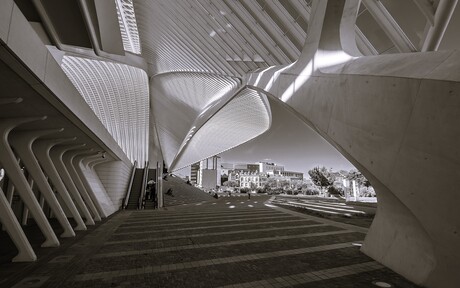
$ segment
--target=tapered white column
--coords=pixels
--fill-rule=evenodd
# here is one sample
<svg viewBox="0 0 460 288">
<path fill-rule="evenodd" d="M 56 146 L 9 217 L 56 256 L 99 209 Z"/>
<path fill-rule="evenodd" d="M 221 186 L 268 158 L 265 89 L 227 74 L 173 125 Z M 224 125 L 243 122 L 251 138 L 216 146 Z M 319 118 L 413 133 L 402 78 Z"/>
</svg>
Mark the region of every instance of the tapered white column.
<svg viewBox="0 0 460 288">
<path fill-rule="evenodd" d="M 14 185 L 11 180 L 9 180 L 6 197 L 7 197 L 7 200 L 10 206 L 11 206 L 12 201 L 14 194 L 15 189 Z"/>
<path fill-rule="evenodd" d="M 68 150 L 67 146 L 57 146 L 50 150 L 50 156 L 53 161 L 54 165 L 55 165 L 62 180 L 75 201 L 86 220 L 85 223 L 87 225 L 95 225 L 94 221 L 91 214 L 83 200 L 70 175 L 66 167 L 63 162 L 63 154 Z"/>
<path fill-rule="evenodd" d="M 10 206 L 10 205 L 5 196 L 2 189 L 0 187 L 0 219 L 3 226 L 9 235 L 19 252 L 18 255 L 13 258 L 12 262 L 27 262 L 36 261 L 37 257 L 32 248 L 19 223 Z"/>
<path fill-rule="evenodd" d="M 11 180 L 10 180 L 8 184 L 6 197 L 11 207 L 12 200 L 14 195 L 14 191 L 15 189 L 14 185 Z M 16 157 L 18 165 L 20 162 L 20 158 L 18 157 Z"/>
<path fill-rule="evenodd" d="M 14 191 L 15 189 L 14 185 L 10 179 L 8 182 L 6 197 L 8 203 L 11 208 L 12 200 L 14 195 Z M 6 228 L 3 225 L 2 227 L 2 231 L 5 231 Z M 17 158 L 18 163 L 20 162 L 19 158 Z"/>
<path fill-rule="evenodd" d="M 77 224 L 77 226 L 73 229 L 77 231 L 82 230 L 86 230 L 87 228 L 71 197 L 59 175 L 59 174 L 54 164 L 51 159 L 50 154 L 50 149 L 57 144 L 67 141 L 66 139 L 51 139 L 49 140 L 38 140 L 33 143 L 33 149 L 34 153 L 38 160 L 41 166 L 49 178 L 72 215 Z"/>
<path fill-rule="evenodd" d="M 35 181 L 38 188 L 62 227 L 65 231 L 59 236 L 64 237 L 73 237 L 75 234 L 66 216 L 42 170 L 32 150 L 33 143 L 38 137 L 59 132 L 63 129 L 53 129 L 51 130 L 25 131 L 12 133 L 10 141 L 24 163 L 28 171 Z M 41 202 L 40 206 L 43 210 L 43 205 Z"/>
<path fill-rule="evenodd" d="M 73 149 L 82 147 L 80 146 L 75 146 L 72 148 L 71 146 L 63 155 L 63 161 L 76 187 L 80 193 L 87 206 L 90 210 L 94 216 L 94 221 L 101 221 L 101 217 L 100 215 L 82 182 L 72 162 L 74 158 L 79 151 L 74 151 Z"/>
<path fill-rule="evenodd" d="M 29 210 L 26 205 L 23 210 L 22 217 L 21 225 L 26 226 L 28 222 L 29 212 Z M 28 183 L 32 191 L 34 196 L 35 196 L 35 193 L 33 192 L 34 180 L 30 174 L 29 174 L 27 178 Z M 40 207 L 41 209 L 41 206 Z"/>
<path fill-rule="evenodd" d="M 45 198 L 44 197 L 42 193 L 40 193 L 39 202 L 39 204 L 42 210 L 44 209 Z M 61 237 L 66 237 L 62 235 L 61 235 Z"/>
<path fill-rule="evenodd" d="M 0 161 L 8 174 L 8 176 L 13 182 L 21 198 L 29 209 L 37 224 L 44 235 L 46 240 L 42 245 L 42 247 L 54 247 L 59 246 L 59 242 L 54 232 L 44 214 L 28 183 L 17 162 L 17 160 L 8 142 L 8 136 L 11 130 L 20 124 L 34 121 L 47 119 L 44 117 L 33 117 L 31 118 L 16 118 L 2 119 L 0 122 L 0 133 L 1 137 L 0 144 Z"/>
<path fill-rule="evenodd" d="M 89 151 L 83 154 L 80 154 L 74 158 L 72 162 L 73 162 L 75 169 L 78 174 L 90 197 L 92 198 L 93 202 L 98 210 L 101 217 L 102 218 L 106 218 L 107 216 L 102 207 L 98 199 L 85 174 L 83 170 L 87 168 L 83 168 L 83 160 L 88 157 L 95 152 L 91 152 Z"/>
</svg>

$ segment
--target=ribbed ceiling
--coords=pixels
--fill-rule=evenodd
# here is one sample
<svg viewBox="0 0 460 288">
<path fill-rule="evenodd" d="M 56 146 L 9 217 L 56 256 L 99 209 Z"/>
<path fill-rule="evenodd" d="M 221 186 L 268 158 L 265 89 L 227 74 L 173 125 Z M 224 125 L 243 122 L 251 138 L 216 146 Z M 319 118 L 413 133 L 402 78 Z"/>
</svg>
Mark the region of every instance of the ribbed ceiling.
<svg viewBox="0 0 460 288">
<path fill-rule="evenodd" d="M 155 74 L 174 71 L 186 71 L 207 72 L 237 76 L 241 76 L 250 71 L 263 67 L 290 63 L 296 60 L 300 54 L 306 35 L 307 24 L 306 13 L 308 6 L 306 2 L 297 0 L 271 1 L 264 0 L 252 1 L 202 0 L 184 1 L 140 0 L 135 2 L 135 9 L 142 45 L 143 55 L 151 65 L 151 74 Z"/>
<path fill-rule="evenodd" d="M 127 65 L 70 56 L 64 56 L 61 67 L 76 88 L 126 154 L 131 161 L 137 160 L 141 166 L 147 159 L 148 148 L 149 102 L 148 78 L 146 73 L 142 70 Z"/>
<path fill-rule="evenodd" d="M 134 6 L 142 44 L 143 55 L 150 65 L 150 75 L 174 71 L 186 71 L 207 72 L 241 77 L 247 72 L 268 66 L 288 64 L 298 59 L 306 38 L 311 10 L 311 1 L 302 0 L 161 0 L 134 0 Z M 412 0 L 401 1 L 393 0 L 362 0 L 359 8 L 355 36 L 358 47 L 364 55 L 405 52 L 424 51 L 424 45 L 435 26 L 443 26 L 444 18 L 435 23 L 436 14 L 443 14 L 455 8 L 454 4 L 449 6 L 443 3 L 450 1 Z"/>
<path fill-rule="evenodd" d="M 133 0 L 114 0 L 116 4 L 117 12 L 121 34 L 123 42 L 124 50 L 132 53 L 139 54 L 141 53 L 141 50 L 137 26 L 136 19 L 133 6 Z"/>
</svg>

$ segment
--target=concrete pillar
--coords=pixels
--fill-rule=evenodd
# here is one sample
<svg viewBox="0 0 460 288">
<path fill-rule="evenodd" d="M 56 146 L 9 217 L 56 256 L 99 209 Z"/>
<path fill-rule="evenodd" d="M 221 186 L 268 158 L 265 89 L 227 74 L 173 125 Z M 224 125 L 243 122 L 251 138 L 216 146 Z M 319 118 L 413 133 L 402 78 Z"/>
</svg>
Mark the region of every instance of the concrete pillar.
<svg viewBox="0 0 460 288">
<path fill-rule="evenodd" d="M 35 181 L 36 184 L 41 193 L 40 207 L 43 209 L 45 199 L 65 232 L 60 235 L 62 237 L 74 237 L 75 233 L 72 228 L 66 216 L 41 168 L 32 150 L 33 143 L 38 137 L 62 131 L 62 129 L 53 129 L 51 130 L 42 130 L 18 132 L 13 133 L 11 137 L 11 143 L 23 161 L 28 171 Z"/>
<path fill-rule="evenodd" d="M 12 201 L 14 194 L 15 189 L 14 185 L 10 179 L 9 181 L 6 195 L 7 199 L 7 200 L 10 206 L 11 206 Z"/>
<path fill-rule="evenodd" d="M 59 246 L 59 242 L 54 232 L 40 207 L 38 202 L 33 193 L 33 192 L 19 166 L 16 158 L 8 142 L 8 136 L 11 130 L 20 124 L 34 121 L 47 119 L 45 117 L 33 117 L 29 118 L 15 118 L 3 119 L 0 123 L 0 133 L 1 137 L 0 144 L 0 161 L 8 174 L 9 177 L 13 182 L 21 198 L 29 209 L 36 222 L 46 239 L 42 246 L 43 247 L 54 247 Z"/>
<path fill-rule="evenodd" d="M 11 180 L 10 180 L 8 184 L 7 193 L 7 199 L 10 205 L 11 206 L 15 188 L 14 185 Z M 16 157 L 18 165 L 20 162 L 20 158 L 18 157 Z"/>
<path fill-rule="evenodd" d="M 95 152 L 86 152 L 86 153 L 82 155 L 82 154 L 77 155 L 73 160 L 73 162 L 75 169 L 78 174 L 90 197 L 92 198 L 93 202 L 98 210 L 101 217 L 102 218 L 106 218 L 107 216 L 104 211 L 98 199 L 97 198 L 95 193 L 88 180 L 83 171 L 83 160 L 86 158 L 91 156 Z M 88 153 L 92 153 L 90 154 L 88 156 Z"/>
<path fill-rule="evenodd" d="M 82 230 L 86 230 L 87 228 L 71 197 L 59 175 L 59 174 L 54 164 L 51 159 L 50 154 L 50 149 L 57 144 L 68 140 L 64 139 L 48 139 L 46 140 L 39 140 L 35 141 L 33 145 L 33 149 L 34 153 L 43 169 L 53 184 L 62 199 L 72 215 L 77 224 L 77 226 L 73 229 L 77 231 Z"/>
<path fill-rule="evenodd" d="M 70 175 L 63 161 L 63 154 L 67 151 L 68 147 L 66 146 L 57 146 L 50 150 L 50 156 L 53 161 L 54 165 L 55 165 L 62 180 L 78 206 L 82 212 L 86 220 L 85 223 L 87 225 L 95 225 L 94 221 L 91 214 L 83 200 Z"/>
<path fill-rule="evenodd" d="M 9 235 L 19 252 L 18 255 L 13 258 L 12 262 L 27 262 L 36 261 L 37 257 L 32 248 L 30 244 L 14 214 L 4 194 L 2 189 L 0 187 L 0 219 L 3 226 Z"/>
<path fill-rule="evenodd" d="M 29 210 L 26 205 L 23 210 L 22 217 L 21 225 L 26 226 L 28 221 L 29 211 Z M 30 174 L 29 173 L 27 180 L 30 187 L 33 192 L 34 180 Z M 33 193 L 34 195 L 35 197 L 35 193 Z"/>
<path fill-rule="evenodd" d="M 39 199 L 39 203 L 42 210 L 44 209 L 45 197 L 44 199 L 43 193 L 40 193 Z M 60 235 L 62 236 L 60 237 L 66 237 L 64 236 Z"/>
<path fill-rule="evenodd" d="M 76 187 L 80 193 L 86 204 L 94 216 L 94 221 L 101 221 L 101 217 L 91 198 L 88 193 L 79 176 L 72 162 L 74 158 L 80 151 L 74 151 L 73 149 L 81 147 L 81 145 L 79 146 L 76 145 L 68 148 L 67 152 L 63 154 L 63 161 Z"/>
<path fill-rule="evenodd" d="M 11 208 L 12 200 L 14 195 L 14 191 L 15 189 L 14 185 L 10 179 L 8 182 L 6 197 L 8 203 Z M 3 225 L 2 227 L 2 231 L 5 231 L 5 227 Z M 20 160 L 18 156 L 17 159 L 18 165 L 20 161 Z M 6 176 L 6 173 L 5 174 Z"/>
</svg>

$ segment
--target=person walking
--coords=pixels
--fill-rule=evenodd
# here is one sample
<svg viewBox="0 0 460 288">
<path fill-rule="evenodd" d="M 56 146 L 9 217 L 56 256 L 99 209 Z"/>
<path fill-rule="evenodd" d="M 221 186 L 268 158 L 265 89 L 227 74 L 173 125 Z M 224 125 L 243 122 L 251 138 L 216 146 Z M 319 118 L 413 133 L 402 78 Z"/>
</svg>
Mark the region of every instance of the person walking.
<svg viewBox="0 0 460 288">
<path fill-rule="evenodd" d="M 147 183 L 146 188 L 146 199 L 149 200 L 153 200 L 154 193 L 155 187 L 156 182 L 155 182 L 152 177 Z"/>
</svg>

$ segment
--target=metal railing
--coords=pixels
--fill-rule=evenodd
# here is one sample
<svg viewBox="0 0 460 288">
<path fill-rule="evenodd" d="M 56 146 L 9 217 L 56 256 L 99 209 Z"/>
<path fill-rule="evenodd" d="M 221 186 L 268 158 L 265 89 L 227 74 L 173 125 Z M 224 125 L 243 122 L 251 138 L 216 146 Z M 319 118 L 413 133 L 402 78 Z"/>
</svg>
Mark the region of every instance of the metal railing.
<svg viewBox="0 0 460 288">
<path fill-rule="evenodd" d="M 145 196 L 145 192 L 148 175 L 149 169 L 149 162 L 147 161 L 146 160 L 145 165 L 143 175 L 141 190 L 138 202 L 138 207 L 139 209 L 143 209 L 145 204 L 144 200 Z"/>
<path fill-rule="evenodd" d="M 136 169 L 137 161 L 137 159 L 134 163 L 131 175 L 129 184 L 125 197 L 123 201 L 122 209 L 126 209 L 126 207 L 127 207 L 130 195 L 133 183 Z"/>
</svg>

